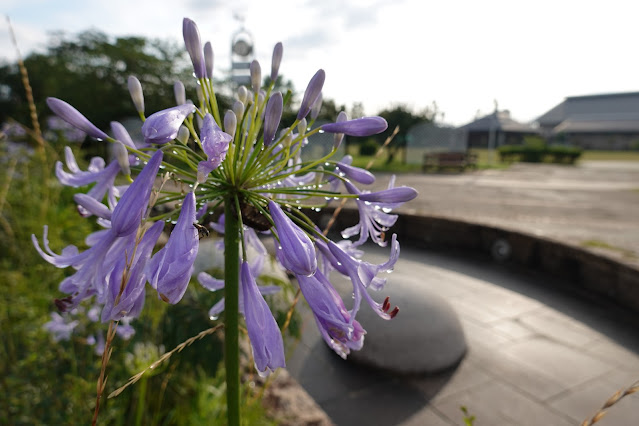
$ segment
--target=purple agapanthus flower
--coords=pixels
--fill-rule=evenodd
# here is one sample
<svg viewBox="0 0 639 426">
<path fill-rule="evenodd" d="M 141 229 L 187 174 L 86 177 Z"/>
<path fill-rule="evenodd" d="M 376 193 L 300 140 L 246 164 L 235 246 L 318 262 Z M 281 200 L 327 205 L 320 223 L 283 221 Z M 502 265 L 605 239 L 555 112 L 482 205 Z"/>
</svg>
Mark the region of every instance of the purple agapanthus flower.
<svg viewBox="0 0 639 426">
<path fill-rule="evenodd" d="M 264 126 L 263 137 L 265 146 L 268 146 L 272 143 L 281 119 L 283 108 L 283 99 L 280 92 L 275 92 L 267 103 L 265 111 Z"/>
<path fill-rule="evenodd" d="M 257 370 L 263 374 L 285 365 L 282 336 L 263 296 L 279 291 L 279 287 L 256 285 L 269 255 L 257 232 L 275 239 L 275 264 L 295 275 L 326 343 L 342 357 L 362 347 L 365 331 L 355 318 L 363 299 L 384 319 L 391 319 L 398 313 L 387 300 L 378 304 L 368 292 L 383 290 L 386 280 L 380 275 L 392 269 L 399 254 L 399 245 L 393 234 L 389 260 L 377 266 L 363 260 L 361 247 L 368 239 L 385 246 L 385 234 L 398 218 L 389 212 L 417 195 L 413 188 L 395 187 L 393 177 L 387 189 L 370 193 L 355 186 L 372 184 L 376 178 L 369 171 L 353 166 L 350 155 L 337 162 L 332 157 L 345 136 L 367 136 L 385 131 L 387 124 L 382 117 L 366 117 L 350 121 L 342 111 L 334 123 L 315 126 L 322 104 L 322 91 L 326 75 L 321 69 L 310 79 L 295 119 L 289 128 L 279 130 L 283 113 L 295 102 L 274 89 L 284 49 L 279 42 L 273 51 L 270 78 L 263 84 L 259 61 L 250 63 L 250 86 L 239 86 L 231 110 L 221 111 L 213 83 L 213 48 L 209 42 L 202 48 L 198 27 L 190 18 L 183 19 L 183 38 L 197 78 L 197 107 L 186 98 L 185 84 L 178 82 L 173 86 L 177 105 L 145 117 L 142 86 L 135 76 L 127 81 L 131 97 L 142 121 L 143 144 L 134 144 L 127 130 L 117 122 L 110 123 L 114 138 L 110 138 L 73 107 L 55 98 L 47 100 L 52 110 L 65 121 L 110 145 L 117 159 L 107 165 L 103 159 L 92 159 L 87 170 L 81 170 L 69 148 L 66 152 L 66 168 L 59 162 L 55 171 L 63 185 L 88 188 L 73 197 L 82 216 L 93 216 L 102 228 L 84 239 L 89 248 L 82 251 L 70 244 L 59 255 L 50 249 L 46 226 L 41 241 L 31 236 L 37 252 L 56 267 L 72 267 L 76 270 L 60 283 L 60 291 L 66 295 L 55 302 L 62 311 L 86 311 L 83 301 L 92 308 L 88 315 L 94 320 L 119 321 L 118 334 L 130 339 L 134 330 L 129 324 L 143 309 L 147 280 L 165 302 L 175 304 L 185 296 L 201 238 L 205 238 L 209 230 L 195 222 L 223 204 L 227 214 L 237 215 L 237 221 L 223 216 L 209 227 L 222 233 L 242 223 L 239 236 L 214 245 L 225 252 L 228 263 L 240 265 L 239 282 L 225 282 L 202 272 L 197 276 L 203 287 L 214 292 L 229 285 L 238 287 L 238 300 L 221 300 L 209 310 L 212 321 L 228 306 L 238 304 L 246 322 Z M 343 232 L 344 239 L 358 235 L 357 241 L 328 241 L 304 212 L 305 207 L 318 210 L 339 197 L 356 201 L 361 222 Z M 302 155 L 312 135 L 324 132 L 333 133 L 333 149 L 323 158 L 309 159 Z M 328 279 L 332 272 L 349 277 L 353 286 L 353 307 L 349 310 Z M 153 254 L 154 247 L 167 221 L 176 223 L 165 245 Z M 225 331 L 234 352 L 235 321 L 230 321 Z M 131 183 L 131 177 L 145 160 L 149 160 Z M 115 183 L 119 172 L 127 182 L 124 186 Z M 61 337 L 66 335 L 65 323 L 58 321 Z"/>
<path fill-rule="evenodd" d="M 152 250 L 163 229 L 163 222 L 156 222 L 152 227 L 146 230 L 137 247 L 130 247 L 126 252 L 134 255 L 132 259 L 128 259 L 124 256 L 120 257 L 107 278 L 105 297 L 105 302 L 101 317 L 102 323 L 111 320 L 119 320 L 124 317 L 137 317 L 140 313 L 144 304 L 146 277 L 144 273 L 147 262 L 150 258 Z M 128 277 L 126 282 L 121 282 L 124 276 Z"/>
<path fill-rule="evenodd" d="M 123 195 L 114 210 L 111 219 L 112 228 L 117 236 L 127 235 L 135 231 L 139 226 L 142 218 L 146 211 L 154 181 L 163 157 L 162 151 L 158 150 L 154 154 L 138 176 Z"/>
<path fill-rule="evenodd" d="M 261 294 L 250 270 L 248 262 L 242 262 L 240 281 L 244 298 L 244 315 L 253 353 L 256 369 L 260 375 L 265 375 L 279 367 L 285 368 L 285 360 L 282 336 L 279 328 L 269 308 Z"/>
<path fill-rule="evenodd" d="M 365 137 L 380 133 L 387 129 L 388 125 L 385 119 L 381 117 L 364 117 L 353 120 L 324 124 L 321 129 L 329 133 L 338 133 L 353 136 Z"/>
<path fill-rule="evenodd" d="M 309 83 L 305 92 L 303 98 L 297 117 L 298 120 L 305 118 L 309 113 L 314 104 L 318 98 L 321 94 L 325 79 L 325 74 L 324 70 L 320 69 L 316 73 L 309 82 Z"/>
<path fill-rule="evenodd" d="M 75 328 L 78 326 L 79 322 L 78 320 L 73 320 L 69 321 L 62 316 L 56 312 L 51 312 L 51 321 L 45 323 L 43 327 L 52 334 L 52 337 L 55 342 L 70 340 L 72 334 Z"/>
<path fill-rule="evenodd" d="M 99 129 L 77 110 L 69 104 L 59 99 L 50 97 L 46 101 L 50 109 L 57 115 L 68 123 L 91 136 L 97 139 L 105 140 L 108 139 L 108 135 Z"/>
<path fill-rule="evenodd" d="M 191 104 L 186 104 L 180 105 L 157 112 L 148 117 L 142 126 L 142 133 L 146 142 L 156 144 L 164 144 L 176 138 L 180 128 L 187 116 L 195 111 L 195 107 Z"/>
<path fill-rule="evenodd" d="M 206 114 L 203 121 L 201 133 L 201 139 L 202 147 L 208 158 L 206 161 L 199 162 L 198 167 L 198 182 L 204 182 L 208 174 L 219 166 L 226 156 L 232 136 L 222 131 L 215 122 L 212 114 Z"/>
<path fill-rule="evenodd" d="M 352 312 L 353 317 L 357 312 L 363 298 L 380 317 L 387 320 L 392 318 L 397 315 L 399 309 L 396 307 L 389 312 L 390 307 L 388 298 L 381 304 L 374 301 L 367 291 L 369 287 L 375 290 L 382 290 L 387 280 L 376 276 L 382 272 L 386 272 L 391 271 L 399 257 L 399 244 L 396 239 L 396 235 L 393 233 L 391 248 L 391 254 L 389 260 L 381 265 L 374 265 L 358 259 L 355 259 L 346 253 L 341 247 L 330 241 L 327 244 L 330 251 L 339 265 L 334 265 L 337 270 L 343 271 L 352 280 L 354 301 Z"/>
<path fill-rule="evenodd" d="M 342 299 L 322 272 L 318 270 L 311 276 L 298 275 L 297 279 L 301 290 L 314 315 L 319 330 L 326 343 L 339 355 L 345 359 L 351 350 L 358 350 L 362 348 L 366 332 L 361 325 L 346 308 Z"/>
<path fill-rule="evenodd" d="M 186 291 L 193 269 L 193 265 L 198 251 L 199 243 L 198 231 L 195 227 L 195 195 L 191 192 L 185 197 L 178 220 L 165 246 L 153 256 L 148 265 L 147 276 L 152 287 L 157 290 L 159 297 L 165 302 L 174 304 L 180 301 Z"/>
<path fill-rule="evenodd" d="M 309 236 L 296 225 L 293 222 L 282 210 L 276 202 L 269 201 L 269 209 L 279 237 L 278 256 L 284 267 L 297 274 L 306 275 L 310 275 L 314 273 L 317 267 L 316 255 L 314 246 Z"/>
<path fill-rule="evenodd" d="M 194 21 L 188 18 L 183 18 L 183 36 L 186 49 L 191 59 L 196 77 L 199 78 L 206 78 L 206 67 L 203 55 L 203 49 L 198 28 Z"/>
</svg>

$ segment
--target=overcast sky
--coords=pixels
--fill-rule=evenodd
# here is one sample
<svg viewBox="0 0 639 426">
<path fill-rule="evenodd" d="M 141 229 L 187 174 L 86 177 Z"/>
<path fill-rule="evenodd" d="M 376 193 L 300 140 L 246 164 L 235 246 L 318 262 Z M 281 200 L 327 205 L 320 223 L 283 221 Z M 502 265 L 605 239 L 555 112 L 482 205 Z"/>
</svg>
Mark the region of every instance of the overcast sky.
<svg viewBox="0 0 639 426">
<path fill-rule="evenodd" d="M 203 40 L 211 40 L 215 53 L 216 73 L 230 68 L 230 39 L 240 25 L 233 15 L 243 14 L 245 27 L 255 38 L 257 57 L 265 73 L 269 70 L 272 47 L 279 40 L 285 45 L 281 71 L 301 92 L 319 67 L 327 72 L 324 96 L 349 106 L 354 102 L 362 102 L 369 116 L 394 103 L 404 103 L 418 110 L 437 102 L 446 122 L 459 125 L 471 121 L 479 110 L 485 114 L 492 111 L 496 99 L 500 109 L 509 109 L 516 120 L 531 121 L 569 96 L 639 90 L 639 55 L 637 51 L 639 2 L 631 0 L 581 1 L 544 0 L 530 1 L 379 0 L 375 1 L 342 0 L 288 1 L 267 0 L 99 0 L 0 0 L 0 10 L 11 18 L 23 55 L 46 46 L 48 31 L 63 30 L 71 34 L 93 27 L 113 35 L 140 35 L 180 40 L 183 16 L 197 21 Z M 0 58 L 13 61 L 16 57 L 9 38 L 7 27 L 5 21 L 0 26 Z"/>
</svg>

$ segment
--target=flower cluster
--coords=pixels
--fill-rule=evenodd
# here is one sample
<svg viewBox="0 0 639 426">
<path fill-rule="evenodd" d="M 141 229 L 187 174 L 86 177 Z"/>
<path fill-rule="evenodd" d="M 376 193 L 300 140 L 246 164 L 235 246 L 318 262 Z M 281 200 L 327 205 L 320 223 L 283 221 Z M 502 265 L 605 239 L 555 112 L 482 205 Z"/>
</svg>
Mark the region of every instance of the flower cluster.
<svg viewBox="0 0 639 426">
<path fill-rule="evenodd" d="M 206 213 L 224 204 L 226 214 L 210 227 L 229 236 L 229 228 L 237 231 L 241 249 L 225 247 L 226 256 L 240 256 L 239 281 L 217 279 L 203 272 L 198 275 L 199 284 L 211 291 L 235 285 L 239 299 L 239 309 L 245 319 L 257 370 L 263 374 L 285 365 L 281 332 L 263 296 L 277 291 L 278 287 L 257 285 L 267 253 L 260 236 L 275 239 L 275 259 L 295 277 L 326 343 L 342 357 L 362 347 L 365 331 L 356 318 L 363 299 L 382 319 L 392 319 L 398 312 L 387 299 L 377 303 L 368 291 L 383 291 L 386 281 L 379 275 L 392 270 L 399 256 L 399 244 L 394 234 L 391 239 L 389 260 L 379 266 L 361 260 L 361 246 L 369 240 L 385 246 L 384 233 L 398 218 L 389 211 L 418 195 L 413 188 L 394 186 L 394 178 L 387 190 L 373 192 L 357 189 L 356 184 L 371 184 L 376 179 L 369 171 L 353 166 L 351 157 L 331 160 L 344 136 L 369 136 L 384 131 L 388 124 L 380 117 L 367 117 L 349 120 L 342 111 L 335 122 L 313 127 L 321 105 L 325 71 L 319 70 L 310 80 L 294 122 L 283 125 L 281 113 L 291 98 L 273 90 L 284 51 L 280 42 L 274 48 L 269 85 L 263 88 L 260 63 L 251 63 L 251 87 L 239 87 L 232 109 L 220 114 L 213 83 L 213 52 L 209 42 L 203 48 L 196 23 L 185 18 L 183 22 L 184 39 L 198 82 L 197 104 L 187 100 L 183 83 L 175 83 L 176 106 L 145 117 L 142 84 L 132 76 L 128 85 L 134 105 L 143 120 L 142 131 L 144 141 L 133 142 L 124 127 L 115 121 L 111 125 L 112 136 L 99 129 L 73 107 L 60 99 L 49 98 L 47 104 L 58 117 L 94 138 L 114 144 L 115 159 L 108 164 L 100 158 L 94 158 L 86 171 L 79 168 L 70 149 L 66 150 L 66 170 L 60 161 L 55 172 L 62 185 L 91 188 L 74 196 L 81 216 L 95 216 L 103 229 L 88 236 L 85 252 L 69 245 L 58 255 L 49 248 L 46 226 L 41 244 L 34 235 L 32 240 L 41 257 L 58 268 L 73 267 L 76 271 L 60 284 L 60 291 L 67 295 L 56 302 L 61 311 L 73 310 L 86 300 L 101 308 L 100 321 L 129 321 L 139 315 L 143 307 L 147 281 L 163 302 L 175 304 L 183 298 L 191 277 L 203 226 L 196 222 Z M 322 207 L 338 197 L 356 200 L 361 223 L 342 232 L 344 238 L 359 236 L 355 241 L 345 240 L 335 243 L 322 234 L 301 209 Z M 335 134 L 333 150 L 326 157 L 303 162 L 300 153 L 311 135 L 319 132 Z M 333 271 L 351 278 L 354 304 L 349 309 L 328 279 Z M 157 251 L 153 250 L 168 220 L 175 224 L 165 245 Z M 224 310 L 225 300 L 211 307 L 210 316 L 215 319 Z M 61 339 L 72 331 L 73 322 L 56 331 Z M 115 185 L 118 173 L 128 177 L 129 186 Z M 231 218 L 240 227 L 228 228 Z M 258 254 L 248 258 L 247 251 Z"/>
</svg>

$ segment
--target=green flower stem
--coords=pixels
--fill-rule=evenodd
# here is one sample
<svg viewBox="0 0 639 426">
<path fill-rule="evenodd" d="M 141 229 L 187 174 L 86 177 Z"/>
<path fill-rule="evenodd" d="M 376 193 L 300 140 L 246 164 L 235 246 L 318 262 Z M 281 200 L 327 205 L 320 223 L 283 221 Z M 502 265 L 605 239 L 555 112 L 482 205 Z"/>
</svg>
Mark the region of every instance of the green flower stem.
<svg viewBox="0 0 639 426">
<path fill-rule="evenodd" d="M 239 315 L 238 297 L 239 289 L 239 243 L 240 233 L 238 215 L 234 208 L 236 196 L 233 192 L 225 197 L 225 233 L 224 237 L 225 249 L 225 350 L 225 361 L 227 396 L 227 420 L 229 426 L 240 426 L 240 387 L 239 364 L 239 329 L 238 325 Z"/>
</svg>

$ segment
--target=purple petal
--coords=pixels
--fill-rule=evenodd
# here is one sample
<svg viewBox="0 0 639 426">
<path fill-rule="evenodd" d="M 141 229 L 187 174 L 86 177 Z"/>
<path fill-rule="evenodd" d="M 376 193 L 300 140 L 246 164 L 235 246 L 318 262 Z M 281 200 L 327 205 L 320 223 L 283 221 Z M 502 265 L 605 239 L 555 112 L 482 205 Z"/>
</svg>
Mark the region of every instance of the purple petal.
<svg viewBox="0 0 639 426">
<path fill-rule="evenodd" d="M 188 18 L 183 18 L 183 36 L 186 48 L 192 61 L 194 72 L 197 78 L 206 78 L 206 69 L 203 54 L 199 31 L 195 22 Z"/>
<path fill-rule="evenodd" d="M 299 286 L 312 311 L 321 334 L 328 345 L 339 355 L 344 359 L 353 350 L 360 350 L 363 344 L 365 331 L 346 308 L 342 299 L 327 278 L 318 270 L 312 277 L 297 276 Z"/>
<path fill-rule="evenodd" d="M 162 151 L 157 150 L 135 180 L 129 187 L 120 199 L 113 212 L 111 219 L 113 231 L 119 236 L 126 235 L 136 231 L 139 226 L 148 204 L 151 190 L 161 163 L 163 155 Z"/>
<path fill-rule="evenodd" d="M 342 133 L 351 136 L 356 136 L 360 137 L 365 136 L 369 136 L 380 133 L 387 129 L 388 125 L 384 118 L 376 116 L 374 117 L 363 117 L 361 118 L 343 122 L 329 123 L 321 126 L 322 130 L 329 133 Z"/>
<path fill-rule="evenodd" d="M 142 126 L 142 133 L 146 142 L 148 143 L 163 144 L 175 139 L 179 131 L 180 127 L 188 115 L 195 111 L 194 105 L 190 104 L 184 104 L 157 112 L 148 117 Z"/>
<path fill-rule="evenodd" d="M 207 156 L 209 161 L 215 164 L 214 168 L 221 163 L 225 157 L 228 150 L 230 141 L 232 140 L 232 136 L 222 131 L 215 121 L 211 114 L 207 113 L 204 118 L 201 130 L 201 140 L 203 149 Z"/>
<path fill-rule="evenodd" d="M 363 201 L 371 202 L 390 203 L 401 203 L 409 201 L 417 197 L 418 193 L 416 190 L 410 187 L 397 187 L 389 189 L 370 193 L 360 194 L 359 199 Z"/>
<path fill-rule="evenodd" d="M 375 181 L 375 177 L 372 173 L 367 170 L 344 163 L 338 161 L 337 165 L 339 170 L 340 171 L 345 174 L 348 178 L 353 180 L 362 184 L 371 184 Z"/>
<path fill-rule="evenodd" d="M 48 106 L 55 114 L 68 123 L 77 128 L 83 131 L 89 135 L 97 139 L 104 140 L 108 139 L 108 135 L 100 130 L 75 108 L 69 104 L 57 98 L 49 97 L 46 101 Z"/>
<path fill-rule="evenodd" d="M 306 89 L 297 117 L 298 120 L 305 118 L 309 113 L 311 109 L 320 95 L 322 90 L 325 79 L 325 74 L 324 70 L 320 69 L 316 73 L 312 78 L 309 83 Z"/>
<path fill-rule="evenodd" d="M 258 371 L 261 375 L 269 373 L 279 367 L 285 368 L 285 360 L 282 336 L 278 326 L 269 308 L 259 290 L 250 270 L 248 262 L 244 261 L 241 267 L 241 284 L 244 297 L 244 313 L 247 329 L 251 343 L 255 364 Z"/>
<path fill-rule="evenodd" d="M 278 254 L 283 261 L 283 265 L 288 269 L 297 274 L 304 275 L 311 275 L 317 270 L 317 262 L 315 248 L 309 236 L 296 225 L 292 221 L 281 209 L 279 205 L 273 201 L 269 201 L 269 207 L 272 219 L 278 232 L 279 240 Z"/>
<path fill-rule="evenodd" d="M 155 254 L 149 263 L 147 273 L 151 286 L 156 289 L 160 298 L 168 303 L 174 304 L 180 301 L 186 291 L 193 269 L 193 264 L 197 255 L 199 244 L 198 230 L 193 226 L 195 219 L 195 196 L 191 191 L 185 197 L 178 220 L 165 246 Z"/>
</svg>

